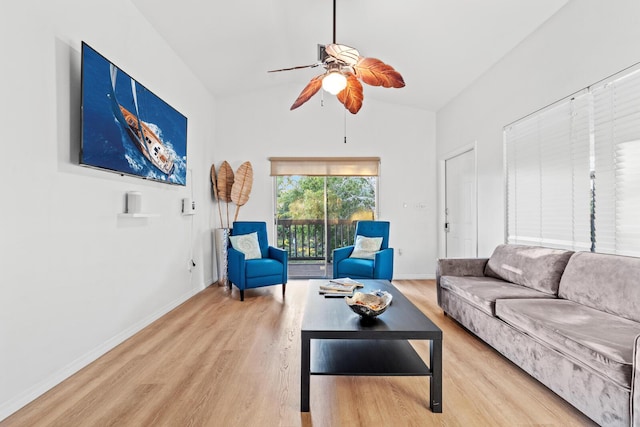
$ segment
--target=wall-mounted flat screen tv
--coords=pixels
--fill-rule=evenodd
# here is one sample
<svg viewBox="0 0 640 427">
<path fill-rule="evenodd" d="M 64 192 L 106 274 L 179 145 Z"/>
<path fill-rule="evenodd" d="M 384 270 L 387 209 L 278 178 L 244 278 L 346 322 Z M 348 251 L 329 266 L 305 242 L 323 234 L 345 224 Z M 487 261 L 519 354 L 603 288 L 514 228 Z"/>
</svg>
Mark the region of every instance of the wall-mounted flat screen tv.
<svg viewBox="0 0 640 427">
<path fill-rule="evenodd" d="M 187 118 L 120 69 L 88 45 L 82 42 L 82 145 L 80 159 L 82 165 L 99 168 L 115 172 L 178 185 L 186 185 L 187 149 Z M 155 64 L 161 66 L 161 61 Z"/>
</svg>

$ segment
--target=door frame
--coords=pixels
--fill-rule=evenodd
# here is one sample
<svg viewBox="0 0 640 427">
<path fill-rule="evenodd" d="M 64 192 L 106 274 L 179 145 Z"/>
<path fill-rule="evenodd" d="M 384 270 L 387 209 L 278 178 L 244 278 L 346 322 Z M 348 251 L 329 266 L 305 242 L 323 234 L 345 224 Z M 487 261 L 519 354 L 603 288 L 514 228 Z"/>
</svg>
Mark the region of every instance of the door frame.
<svg viewBox="0 0 640 427">
<path fill-rule="evenodd" d="M 446 234 L 444 230 L 446 219 L 445 208 L 446 210 L 446 161 L 471 151 L 473 152 L 474 160 L 474 179 L 475 183 L 474 187 L 475 195 L 475 219 L 474 223 L 475 227 L 475 255 L 477 258 L 478 250 L 478 176 L 477 139 L 471 143 L 465 145 L 442 155 L 438 163 L 439 173 L 438 200 L 438 257 L 442 258 L 446 257 Z"/>
</svg>

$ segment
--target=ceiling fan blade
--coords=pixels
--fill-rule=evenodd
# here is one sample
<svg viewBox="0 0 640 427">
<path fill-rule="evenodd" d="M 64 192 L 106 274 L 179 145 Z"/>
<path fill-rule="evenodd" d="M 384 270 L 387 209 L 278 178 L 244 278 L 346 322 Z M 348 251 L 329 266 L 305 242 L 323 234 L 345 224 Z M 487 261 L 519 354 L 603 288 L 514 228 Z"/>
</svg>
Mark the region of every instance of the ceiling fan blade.
<svg viewBox="0 0 640 427">
<path fill-rule="evenodd" d="M 356 65 L 353 68 L 356 75 L 364 82 L 373 86 L 381 86 L 387 88 L 400 88 L 406 86 L 402 76 L 391 66 L 375 58 L 360 58 Z"/>
<path fill-rule="evenodd" d="M 308 65 L 304 65 L 287 68 L 272 70 L 266 71 L 269 73 L 287 71 L 299 69 L 309 68 L 313 68 L 321 65 L 323 64 L 319 62 L 312 64 Z"/>
<path fill-rule="evenodd" d="M 321 74 L 313 78 L 302 91 L 294 103 L 289 110 L 294 110 L 309 100 L 312 96 L 316 94 L 322 86 L 322 80 L 325 74 Z"/>
<path fill-rule="evenodd" d="M 325 49 L 326 53 L 331 57 L 337 60 L 342 62 L 347 65 L 353 66 L 357 63 L 360 56 L 358 50 L 352 47 L 344 45 L 334 43 L 326 46 Z"/>
<path fill-rule="evenodd" d="M 356 114 L 362 106 L 363 100 L 363 86 L 353 73 L 345 73 L 347 78 L 347 87 L 337 94 L 338 99 L 352 114 Z"/>
</svg>

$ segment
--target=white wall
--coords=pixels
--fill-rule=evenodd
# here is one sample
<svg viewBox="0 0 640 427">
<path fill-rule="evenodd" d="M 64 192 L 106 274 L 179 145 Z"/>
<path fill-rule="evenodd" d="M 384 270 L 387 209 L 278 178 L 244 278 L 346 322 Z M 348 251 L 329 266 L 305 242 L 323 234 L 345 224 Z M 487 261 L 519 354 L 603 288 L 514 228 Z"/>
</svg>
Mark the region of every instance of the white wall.
<svg viewBox="0 0 640 427">
<path fill-rule="evenodd" d="M 294 111 L 288 110 L 305 84 L 297 86 L 285 86 L 260 92 L 217 99 L 216 128 L 216 151 L 213 158 L 217 167 L 226 159 L 234 170 L 244 161 L 250 160 L 254 169 L 254 182 L 251 196 L 248 202 L 240 211 L 238 220 L 263 220 L 269 223 L 273 220 L 273 180 L 269 175 L 269 157 L 300 156 L 379 156 L 381 160 L 379 219 L 391 221 L 390 244 L 395 250 L 394 278 L 431 278 L 435 276 L 436 243 L 435 216 L 435 115 L 431 112 L 378 102 L 367 96 L 377 90 L 396 90 L 365 86 L 363 107 L 357 115 L 346 112 L 347 144 L 344 143 L 345 110 L 334 96 L 324 95 L 325 107 L 320 106 L 321 93 Z"/>
<path fill-rule="evenodd" d="M 3 60 L 0 69 L 0 137 L 2 144 L 0 186 L 2 194 L 0 252 L 0 420 L 212 282 L 208 174 L 213 133 L 214 102 L 211 96 L 128 0 L 22 0 L 0 5 L 0 36 Z M 80 47 L 83 39 L 188 117 L 188 158 L 190 173 L 188 187 L 172 186 L 80 167 L 77 163 L 80 133 Z M 143 210 L 160 215 L 149 219 L 120 219 L 117 214 L 124 211 L 124 194 L 132 189 L 143 193 Z M 201 207 L 194 217 L 181 216 L 180 199 L 192 195 Z M 192 255 L 198 266 L 190 273 L 186 266 Z"/>
<path fill-rule="evenodd" d="M 477 140 L 478 170 L 478 204 L 479 256 L 489 256 L 497 244 L 504 242 L 504 197 L 502 128 L 511 122 L 640 61 L 638 42 L 640 38 L 640 3 L 636 0 L 573 0 L 460 95 L 437 113 L 437 155 L 439 160 L 457 148 Z"/>
</svg>

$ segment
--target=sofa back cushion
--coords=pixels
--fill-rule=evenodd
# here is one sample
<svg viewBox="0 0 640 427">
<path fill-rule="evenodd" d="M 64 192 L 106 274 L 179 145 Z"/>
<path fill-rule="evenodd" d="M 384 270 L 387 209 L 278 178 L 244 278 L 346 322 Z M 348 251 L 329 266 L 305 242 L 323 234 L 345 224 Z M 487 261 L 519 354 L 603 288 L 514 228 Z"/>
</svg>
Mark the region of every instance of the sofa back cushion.
<svg viewBox="0 0 640 427">
<path fill-rule="evenodd" d="M 559 286 L 559 297 L 632 320 L 640 322 L 640 258 L 585 252 L 578 252 L 572 256 L 566 268 Z"/>
<path fill-rule="evenodd" d="M 485 268 L 485 275 L 497 278 L 553 295 L 557 295 L 559 283 L 566 265 L 573 252 L 564 250 L 522 245 L 510 245 L 504 244 L 496 247 Z"/>
</svg>

